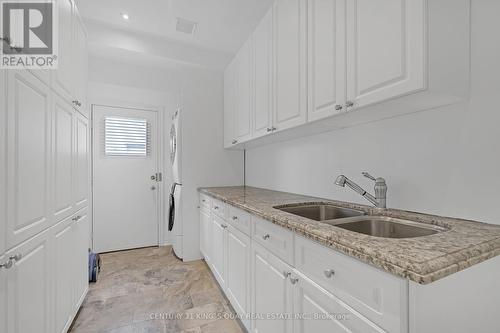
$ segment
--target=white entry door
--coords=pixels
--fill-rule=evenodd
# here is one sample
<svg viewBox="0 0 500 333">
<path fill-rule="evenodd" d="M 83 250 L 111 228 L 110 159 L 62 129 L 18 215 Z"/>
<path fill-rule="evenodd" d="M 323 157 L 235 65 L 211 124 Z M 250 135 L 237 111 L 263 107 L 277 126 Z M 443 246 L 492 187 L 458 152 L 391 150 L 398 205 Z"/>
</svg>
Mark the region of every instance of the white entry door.
<svg viewBox="0 0 500 333">
<path fill-rule="evenodd" d="M 158 245 L 158 184 L 154 178 L 158 170 L 157 123 L 157 112 L 153 111 L 104 106 L 93 106 L 93 164 L 94 168 L 93 187 L 94 216 L 93 221 L 93 244 L 95 252 L 104 252 Z"/>
</svg>

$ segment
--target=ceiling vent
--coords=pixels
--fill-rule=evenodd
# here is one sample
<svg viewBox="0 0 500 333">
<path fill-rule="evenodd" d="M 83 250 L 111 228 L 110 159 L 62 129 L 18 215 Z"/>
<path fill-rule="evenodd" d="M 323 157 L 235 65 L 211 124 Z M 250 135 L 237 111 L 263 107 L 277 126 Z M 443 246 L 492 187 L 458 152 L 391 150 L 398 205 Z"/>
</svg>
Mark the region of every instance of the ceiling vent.
<svg viewBox="0 0 500 333">
<path fill-rule="evenodd" d="M 176 31 L 192 35 L 196 32 L 197 27 L 197 23 L 192 21 L 177 17 L 176 20 Z"/>
</svg>

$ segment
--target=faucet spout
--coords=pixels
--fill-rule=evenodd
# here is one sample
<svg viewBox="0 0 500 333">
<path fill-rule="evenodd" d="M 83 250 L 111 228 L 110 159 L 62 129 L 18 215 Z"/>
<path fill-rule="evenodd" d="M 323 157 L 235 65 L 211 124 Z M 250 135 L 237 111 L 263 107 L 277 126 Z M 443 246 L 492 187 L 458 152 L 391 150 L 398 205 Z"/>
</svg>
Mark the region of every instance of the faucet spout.
<svg viewBox="0 0 500 333">
<path fill-rule="evenodd" d="M 375 188 L 375 197 L 351 180 L 343 175 L 341 175 L 336 178 L 335 184 L 341 187 L 345 187 L 346 185 L 369 201 L 375 206 L 381 208 L 386 208 L 386 197 L 387 187 L 383 178 L 377 178 Z M 376 179 L 370 176 L 369 179 Z"/>
</svg>

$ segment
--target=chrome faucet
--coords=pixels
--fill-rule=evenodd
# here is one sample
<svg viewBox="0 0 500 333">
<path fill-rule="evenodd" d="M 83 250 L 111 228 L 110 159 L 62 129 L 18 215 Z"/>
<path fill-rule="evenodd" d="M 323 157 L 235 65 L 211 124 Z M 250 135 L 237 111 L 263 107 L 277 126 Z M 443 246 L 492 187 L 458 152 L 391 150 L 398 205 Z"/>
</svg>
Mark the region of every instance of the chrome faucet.
<svg viewBox="0 0 500 333">
<path fill-rule="evenodd" d="M 342 187 L 349 186 L 350 188 L 364 197 L 374 205 L 379 208 L 386 208 L 386 204 L 387 188 L 386 182 L 384 178 L 376 178 L 372 176 L 367 172 L 363 172 L 362 175 L 374 181 L 375 181 L 375 197 L 366 191 L 358 185 L 343 175 L 338 176 L 335 182 L 335 184 Z"/>
</svg>

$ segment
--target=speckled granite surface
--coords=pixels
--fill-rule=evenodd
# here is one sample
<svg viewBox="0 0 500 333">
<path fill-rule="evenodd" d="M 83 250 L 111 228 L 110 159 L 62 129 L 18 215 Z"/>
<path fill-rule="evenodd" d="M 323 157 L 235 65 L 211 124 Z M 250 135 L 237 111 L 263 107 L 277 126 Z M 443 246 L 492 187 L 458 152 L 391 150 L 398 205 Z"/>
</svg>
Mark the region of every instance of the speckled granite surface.
<svg viewBox="0 0 500 333">
<path fill-rule="evenodd" d="M 421 284 L 427 284 L 486 260 L 500 254 L 500 226 L 459 219 L 435 216 L 390 209 L 382 210 L 363 205 L 349 203 L 256 188 L 241 187 L 232 187 L 200 188 L 199 191 L 256 215 L 336 250 L 391 273 Z M 311 203 L 325 203 L 364 211 L 368 214 L 406 219 L 417 222 L 442 226 L 450 230 L 425 237 L 401 239 L 378 238 L 342 229 L 334 226 L 287 213 L 273 208 L 274 206 L 306 202 Z"/>
</svg>

